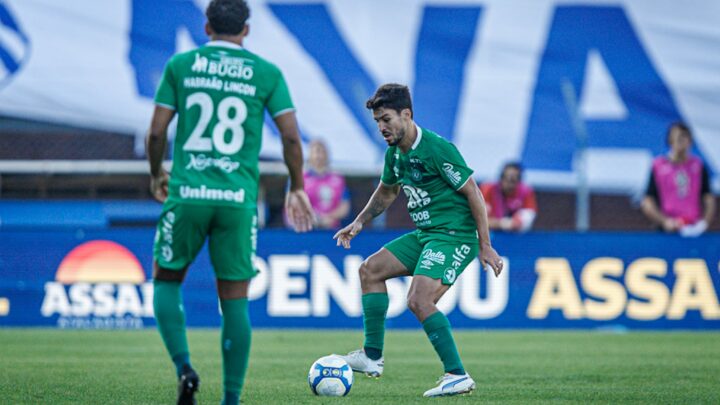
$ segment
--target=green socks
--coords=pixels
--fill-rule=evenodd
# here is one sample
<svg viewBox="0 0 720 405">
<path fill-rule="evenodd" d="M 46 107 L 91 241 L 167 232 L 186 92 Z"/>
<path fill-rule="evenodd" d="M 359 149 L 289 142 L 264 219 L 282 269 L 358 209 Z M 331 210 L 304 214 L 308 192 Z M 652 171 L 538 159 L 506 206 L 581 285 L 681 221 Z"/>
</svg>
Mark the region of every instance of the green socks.
<svg viewBox="0 0 720 405">
<path fill-rule="evenodd" d="M 389 298 L 387 293 L 369 293 L 362 296 L 363 317 L 364 331 L 365 335 L 364 350 L 370 359 L 376 360 L 382 357 L 382 352 L 384 344 L 385 321 L 389 304 Z"/>
<path fill-rule="evenodd" d="M 176 371 L 179 379 L 183 365 L 190 365 L 188 344 L 186 334 L 185 317 L 180 286 L 180 282 L 154 280 L 154 291 L 153 302 L 154 312 L 158 328 L 167 350 L 173 361 L 176 367 Z"/>
<path fill-rule="evenodd" d="M 223 403 L 227 405 L 233 405 L 238 404 L 248 364 L 251 339 L 251 327 L 249 318 L 247 297 L 242 299 L 226 300 L 220 300 L 223 315 L 221 339 L 221 344 L 223 359 L 223 371 L 225 392 Z M 182 304 L 182 296 L 179 282 L 174 282 L 155 280 L 153 304 L 157 325 L 168 352 L 176 366 L 178 378 L 184 364 L 190 365 L 185 323 L 185 316 Z"/>
<path fill-rule="evenodd" d="M 449 321 L 443 313 L 439 311 L 427 317 L 423 323 L 423 327 L 429 339 L 440 358 L 443 363 L 445 372 L 458 375 L 466 374 L 456 347 L 452 334 Z"/>
<path fill-rule="evenodd" d="M 222 322 L 221 345 L 223 360 L 223 371 L 225 395 L 222 404 L 229 405 L 238 404 L 248 365 L 251 340 L 251 328 L 248 310 L 248 298 L 227 300 L 220 300 L 222 311 Z"/>
</svg>

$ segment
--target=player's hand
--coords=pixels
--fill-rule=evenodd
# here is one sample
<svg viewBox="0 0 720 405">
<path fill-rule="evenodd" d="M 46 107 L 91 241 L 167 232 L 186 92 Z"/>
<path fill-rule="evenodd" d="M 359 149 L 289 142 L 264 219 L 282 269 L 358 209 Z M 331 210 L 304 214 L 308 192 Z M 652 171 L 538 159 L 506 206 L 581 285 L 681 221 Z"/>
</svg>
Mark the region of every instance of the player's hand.
<svg viewBox="0 0 720 405">
<path fill-rule="evenodd" d="M 354 238 L 358 234 L 362 231 L 363 225 L 359 222 L 353 221 L 353 222 L 340 230 L 332 237 L 337 241 L 336 245 L 338 246 L 342 245 L 346 249 L 350 249 L 350 240 Z"/>
<path fill-rule="evenodd" d="M 502 259 L 490 244 L 485 244 L 481 246 L 480 258 L 483 269 L 486 271 L 488 266 L 492 268 L 494 272 L 496 277 L 498 277 L 502 271 L 504 266 L 504 263 Z"/>
<path fill-rule="evenodd" d="M 704 233 L 707 229 L 707 223 L 705 220 L 701 220 L 691 225 L 685 225 L 681 227 L 678 232 L 680 236 L 685 237 L 692 237 L 690 238 L 698 237 Z"/>
<path fill-rule="evenodd" d="M 683 225 L 680 221 L 675 218 L 672 218 L 668 217 L 664 219 L 662 223 L 662 227 L 664 231 L 670 233 L 678 231 L 682 226 Z"/>
<path fill-rule="evenodd" d="M 168 191 L 169 175 L 163 168 L 157 177 L 151 175 L 150 184 L 150 190 L 153 197 L 158 201 L 162 203 L 167 199 L 168 195 Z"/>
<path fill-rule="evenodd" d="M 285 210 L 288 216 L 289 221 L 296 232 L 306 232 L 311 230 L 315 221 L 315 215 L 308 197 L 304 190 L 292 190 L 287 193 L 285 201 Z"/>
</svg>

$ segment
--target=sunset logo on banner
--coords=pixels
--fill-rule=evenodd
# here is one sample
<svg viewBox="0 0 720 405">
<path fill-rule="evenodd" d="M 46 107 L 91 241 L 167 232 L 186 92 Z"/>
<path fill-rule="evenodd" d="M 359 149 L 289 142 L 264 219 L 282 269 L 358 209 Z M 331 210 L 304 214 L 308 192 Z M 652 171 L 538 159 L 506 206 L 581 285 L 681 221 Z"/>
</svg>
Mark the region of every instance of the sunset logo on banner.
<svg viewBox="0 0 720 405">
<path fill-rule="evenodd" d="M 7 5 L 0 2 L 0 88 L 16 74 L 28 59 L 30 52 L 30 41 L 17 22 L 11 13 Z"/>
<path fill-rule="evenodd" d="M 152 298 L 152 283 L 146 281 L 145 272 L 135 255 L 122 245 L 111 241 L 95 240 L 83 244 L 70 251 L 61 263 L 56 273 L 56 281 L 45 283 L 45 294 L 40 313 L 45 317 L 58 316 L 57 325 L 62 328 L 140 328 L 144 326 L 142 318 L 153 317 Z"/>
</svg>

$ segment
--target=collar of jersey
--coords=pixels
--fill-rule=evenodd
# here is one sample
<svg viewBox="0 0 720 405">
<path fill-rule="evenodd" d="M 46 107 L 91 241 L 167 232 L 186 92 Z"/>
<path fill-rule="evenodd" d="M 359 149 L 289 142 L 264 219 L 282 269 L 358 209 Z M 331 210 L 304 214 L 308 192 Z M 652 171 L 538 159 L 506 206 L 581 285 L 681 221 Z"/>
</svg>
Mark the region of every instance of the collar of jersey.
<svg viewBox="0 0 720 405">
<path fill-rule="evenodd" d="M 206 46 L 210 46 L 223 47 L 240 50 L 244 48 L 243 47 L 234 43 L 228 41 L 220 40 L 214 40 L 206 43 Z"/>
<path fill-rule="evenodd" d="M 422 138 L 422 130 L 416 123 L 415 126 L 417 131 L 417 135 L 416 139 L 411 148 L 413 150 L 417 149 L 416 148 L 419 144 Z"/>
</svg>

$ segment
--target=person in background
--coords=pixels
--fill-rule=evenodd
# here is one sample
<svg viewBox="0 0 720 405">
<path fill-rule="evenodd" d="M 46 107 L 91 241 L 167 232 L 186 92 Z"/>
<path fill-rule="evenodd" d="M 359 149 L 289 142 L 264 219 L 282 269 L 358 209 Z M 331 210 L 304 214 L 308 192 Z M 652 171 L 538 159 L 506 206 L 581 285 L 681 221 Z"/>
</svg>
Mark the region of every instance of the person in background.
<svg viewBox="0 0 720 405">
<path fill-rule="evenodd" d="M 532 188 L 522 182 L 522 165 L 516 162 L 505 163 L 502 169 L 499 181 L 495 183 L 484 183 L 480 187 L 487 205 L 490 229 L 506 231 L 526 232 L 531 229 L 537 213 L 537 207 L 535 194 Z"/>
<path fill-rule="evenodd" d="M 315 211 L 317 222 L 317 227 L 323 229 L 336 229 L 340 227 L 342 221 L 350 212 L 350 201 L 344 177 L 337 173 L 330 171 L 329 164 L 329 156 L 326 144 L 320 140 L 313 140 L 309 146 L 309 154 L 304 175 L 305 190 Z"/>
<path fill-rule="evenodd" d="M 677 122 L 670 125 L 668 131 L 666 141 L 670 149 L 667 155 L 659 156 L 653 160 L 650 178 L 641 207 L 644 214 L 664 231 L 670 233 L 676 232 L 685 237 L 695 237 L 703 234 L 714 217 L 716 208 L 715 199 L 710 190 L 708 170 L 700 158 L 690 153 L 693 141 L 692 133 L 685 123 Z"/>
</svg>

